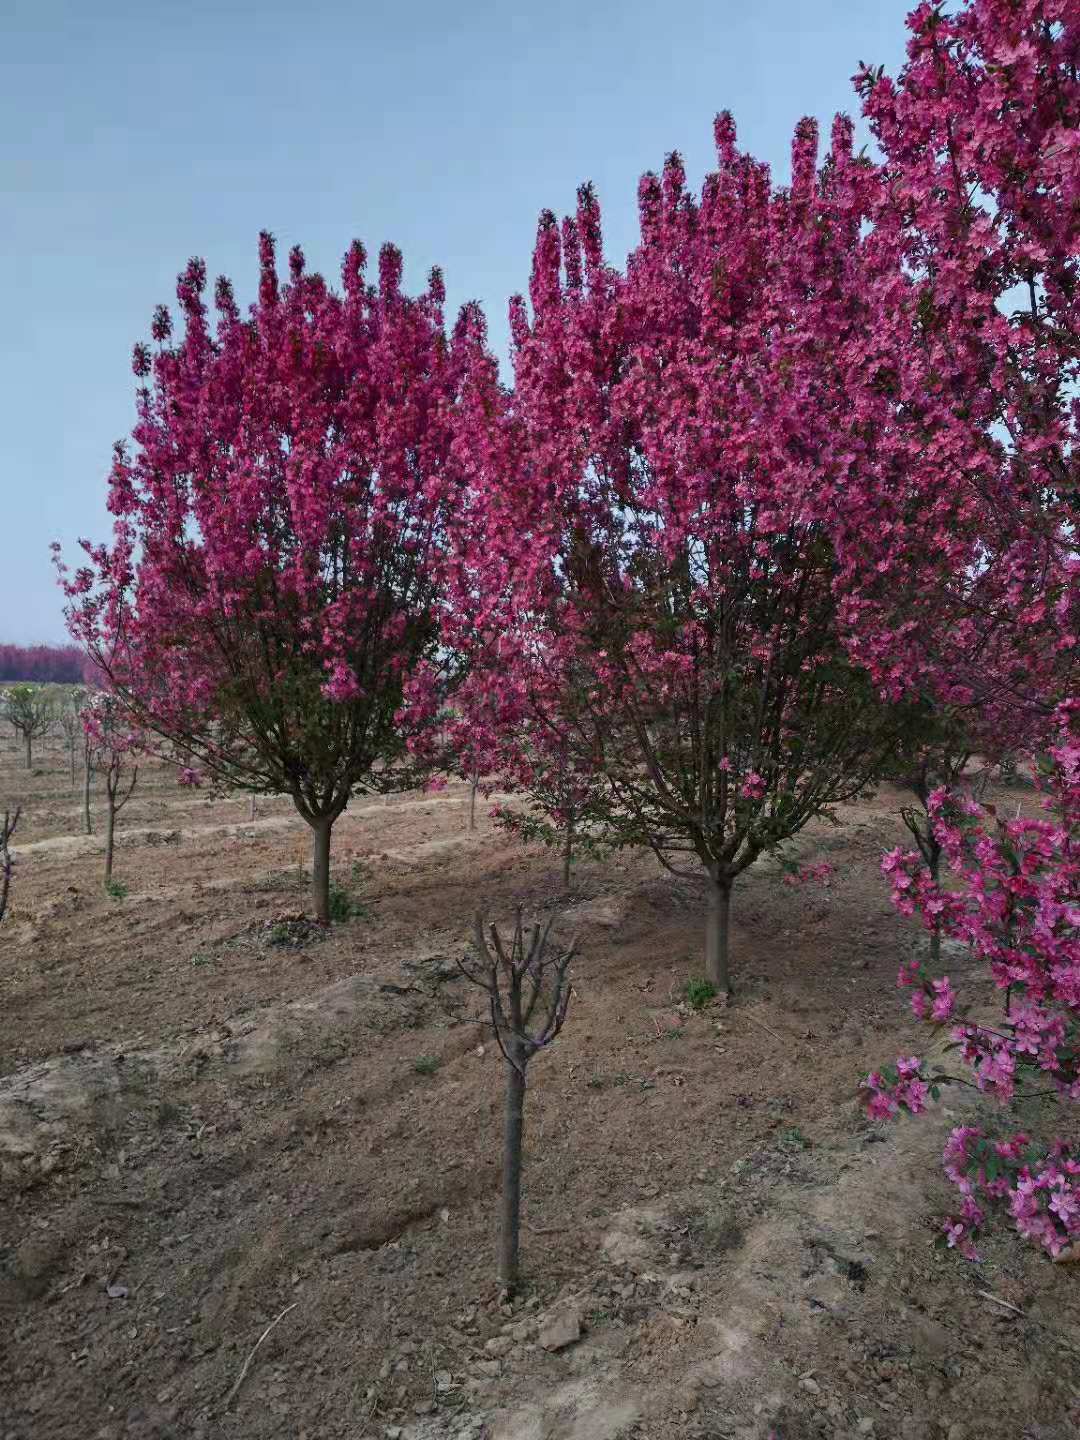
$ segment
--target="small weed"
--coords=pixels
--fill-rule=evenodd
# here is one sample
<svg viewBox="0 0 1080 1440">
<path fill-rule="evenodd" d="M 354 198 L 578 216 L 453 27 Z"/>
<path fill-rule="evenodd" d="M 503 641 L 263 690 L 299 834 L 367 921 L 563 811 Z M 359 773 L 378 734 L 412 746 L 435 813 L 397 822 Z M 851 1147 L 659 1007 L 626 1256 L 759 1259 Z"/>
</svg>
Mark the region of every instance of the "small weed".
<svg viewBox="0 0 1080 1440">
<path fill-rule="evenodd" d="M 279 922 L 271 925 L 267 938 L 270 945 L 280 946 L 290 944 L 293 938 L 292 931 L 288 924 Z"/>
<path fill-rule="evenodd" d="M 167 1128 L 179 1122 L 181 1118 L 182 1113 L 179 1107 L 169 1100 L 160 1100 L 157 1106 L 156 1118 L 158 1125 L 162 1128 Z"/>
<path fill-rule="evenodd" d="M 368 912 L 365 904 L 340 885 L 332 882 L 329 891 L 329 911 L 331 920 L 336 923 L 342 923 L 354 918 L 360 918 L 366 916 Z"/>
<path fill-rule="evenodd" d="M 436 1056 L 424 1055 L 416 1058 L 413 1063 L 413 1069 L 418 1075 L 431 1076 L 437 1072 L 440 1066 L 440 1061 Z"/>
<path fill-rule="evenodd" d="M 197 952 L 191 958 L 191 965 L 198 967 L 205 966 L 212 963 L 213 958 L 208 952 Z"/>
<path fill-rule="evenodd" d="M 678 1215 L 677 1220 L 685 1229 L 688 1237 L 695 1247 L 716 1253 L 722 1253 L 739 1248 L 743 1242 L 743 1232 L 733 1210 L 721 1204 L 714 1203 L 699 1209 L 693 1208 Z"/>
<path fill-rule="evenodd" d="M 301 893 L 305 891 L 309 883 L 308 877 L 297 874 L 296 869 L 279 871 L 271 871 L 257 878 L 252 882 L 251 889 L 257 892 L 284 892 Z"/>
<path fill-rule="evenodd" d="M 686 1000 L 694 1011 L 701 1011 L 712 1000 L 716 997 L 717 992 L 713 983 L 705 978 L 693 977 L 686 983 Z"/>
<path fill-rule="evenodd" d="M 809 1150 L 810 1143 L 797 1126 L 792 1126 L 781 1131 L 778 1136 L 777 1141 L 780 1148 L 791 1151 Z"/>
<path fill-rule="evenodd" d="M 106 884 L 105 889 L 109 897 L 115 900 L 122 900 L 127 897 L 129 890 L 127 884 L 119 880 L 113 879 Z"/>
<path fill-rule="evenodd" d="M 684 1029 L 677 1027 L 663 1030 L 658 1038 L 664 1040 L 677 1040 L 683 1038 L 685 1033 Z"/>
</svg>

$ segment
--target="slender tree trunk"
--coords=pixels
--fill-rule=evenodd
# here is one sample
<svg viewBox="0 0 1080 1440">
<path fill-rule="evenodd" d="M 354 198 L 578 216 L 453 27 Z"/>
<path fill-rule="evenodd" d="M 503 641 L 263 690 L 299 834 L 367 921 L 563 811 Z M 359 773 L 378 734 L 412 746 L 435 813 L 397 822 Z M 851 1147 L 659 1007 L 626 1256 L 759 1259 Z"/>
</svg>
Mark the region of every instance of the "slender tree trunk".
<svg viewBox="0 0 1080 1440">
<path fill-rule="evenodd" d="M 474 775 L 471 780 L 470 785 L 469 815 L 468 826 L 470 832 L 476 831 L 476 807 L 478 784 L 478 777 Z"/>
<path fill-rule="evenodd" d="M 330 924 L 330 901 L 329 897 L 330 877 L 330 854 L 333 820 L 329 817 L 321 817 L 312 822 L 313 836 L 313 858 L 312 897 L 316 920 L 322 924 Z"/>
<path fill-rule="evenodd" d="M 25 733 L 25 752 L 26 770 L 32 770 L 32 736 L 29 731 Z"/>
<path fill-rule="evenodd" d="M 564 892 L 569 892 L 571 883 L 571 868 L 572 862 L 574 829 L 572 820 L 568 820 L 564 835 L 562 853 L 562 887 Z"/>
<path fill-rule="evenodd" d="M 526 1085 L 524 1067 L 508 1063 L 505 1110 L 500 1242 L 498 1270 L 499 1283 L 507 1290 L 513 1290 L 517 1283 L 520 1229 L 520 1207 L 524 1106 Z"/>
<path fill-rule="evenodd" d="M 107 798 L 106 832 L 105 843 L 105 873 L 104 882 L 106 889 L 110 886 L 112 879 L 114 853 L 115 823 L 116 809 L 113 797 L 110 793 Z"/>
<path fill-rule="evenodd" d="M 70 787 L 73 792 L 76 786 L 76 756 L 75 737 L 72 736 L 69 746 L 70 770 Z"/>
<path fill-rule="evenodd" d="M 82 832 L 86 835 L 95 834 L 89 818 L 89 780 L 91 780 L 91 765 L 89 765 L 89 747 L 86 747 L 84 755 L 84 765 L 82 765 Z"/>
<path fill-rule="evenodd" d="M 731 990 L 729 971 L 729 923 L 732 880 L 727 877 L 720 877 L 710 873 L 707 883 L 708 893 L 706 924 L 706 966 L 707 976 L 720 994 L 729 995 Z"/>
<path fill-rule="evenodd" d="M 931 964 L 936 967 L 940 963 L 941 947 L 941 921 L 940 916 L 934 915 L 929 942 L 929 956 Z M 941 854 L 941 845 L 931 835 L 930 844 L 930 856 L 928 864 L 928 868 L 932 881 L 936 884 L 939 878 Z"/>
<path fill-rule="evenodd" d="M 252 822 L 256 819 L 256 796 L 254 792 L 252 792 L 250 798 L 250 813 L 249 817 Z"/>
</svg>

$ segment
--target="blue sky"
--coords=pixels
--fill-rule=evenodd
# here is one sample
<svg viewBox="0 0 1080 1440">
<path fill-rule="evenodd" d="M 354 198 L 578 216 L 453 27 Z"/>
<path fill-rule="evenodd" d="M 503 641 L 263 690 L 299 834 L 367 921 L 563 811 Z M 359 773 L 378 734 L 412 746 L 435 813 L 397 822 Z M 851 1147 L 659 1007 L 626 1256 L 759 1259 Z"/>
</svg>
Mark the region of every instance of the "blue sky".
<svg viewBox="0 0 1080 1440">
<path fill-rule="evenodd" d="M 721 107 L 735 112 L 741 143 L 787 175 L 790 134 L 799 116 L 855 109 L 850 77 L 860 60 L 899 67 L 907 0 L 770 0 L 650 4 L 637 0 L 500 5 L 488 0 L 384 4 L 323 0 L 287 6 L 276 0 L 7 0 L 0 57 L 0 305 L 2 560 L 0 567 L 0 641 L 62 640 L 61 602 L 49 565 L 48 544 L 58 538 L 73 559 L 78 536 L 105 537 L 104 479 L 112 442 L 129 431 L 133 416 L 132 342 L 146 336 L 152 306 L 173 299 L 176 274 L 191 253 L 232 277 L 244 305 L 253 293 L 257 232 L 270 227 L 284 251 L 299 241 L 313 266 L 334 275 L 349 239 L 360 236 L 372 252 L 387 238 L 404 248 L 407 284 L 417 287 L 434 262 L 445 268 L 450 306 L 478 297 L 488 314 L 493 343 L 505 355 L 507 297 L 526 286 L 537 212 L 571 208 L 579 181 L 597 182 L 609 258 L 621 260 L 634 241 L 636 177 L 678 147 L 695 187 L 711 161 L 711 117 Z"/>
</svg>

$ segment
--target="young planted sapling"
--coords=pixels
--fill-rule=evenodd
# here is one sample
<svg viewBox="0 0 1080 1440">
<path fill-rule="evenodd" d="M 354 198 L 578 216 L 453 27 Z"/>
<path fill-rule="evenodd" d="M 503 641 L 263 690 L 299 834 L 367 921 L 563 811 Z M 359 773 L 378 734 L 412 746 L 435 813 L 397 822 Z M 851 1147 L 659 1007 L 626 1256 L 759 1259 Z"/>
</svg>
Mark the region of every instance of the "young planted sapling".
<svg viewBox="0 0 1080 1440">
<path fill-rule="evenodd" d="M 51 691 L 41 686 L 26 684 L 17 684 L 0 691 L 0 712 L 22 739 L 25 749 L 25 764 L 27 771 L 33 768 L 33 741 L 50 733 L 55 717 L 55 710 Z"/>
<path fill-rule="evenodd" d="M 132 795 L 138 779 L 138 759 L 146 741 L 117 696 L 102 692 L 93 696 L 81 712 L 87 743 L 88 766 L 102 776 L 105 783 L 106 815 L 104 884 L 106 890 L 112 893 L 116 817 Z"/>
<path fill-rule="evenodd" d="M 564 1024 L 571 991 L 568 971 L 577 940 L 564 949 L 550 944 L 551 921 L 525 930 L 519 908 L 508 946 L 493 923 L 486 928 L 482 913 L 475 915 L 475 961 L 458 961 L 465 976 L 488 994 L 490 1023 L 506 1063 L 506 1085 L 501 1218 L 498 1259 L 498 1279 L 504 1289 L 511 1292 L 518 1281 L 523 1124 L 527 1065 L 535 1054 L 552 1043 Z"/>
<path fill-rule="evenodd" d="M 73 792 L 76 787 L 76 759 L 79 742 L 84 736 L 81 715 L 81 710 L 86 698 L 85 691 L 75 689 L 67 695 L 57 711 L 57 720 L 64 737 L 68 751 L 70 774 L 70 787 Z"/>
<path fill-rule="evenodd" d="M 18 806 L 13 812 L 3 811 L 3 818 L 0 822 L 0 921 L 4 918 L 8 902 L 13 866 L 9 845 L 20 818 L 20 810 Z"/>
</svg>

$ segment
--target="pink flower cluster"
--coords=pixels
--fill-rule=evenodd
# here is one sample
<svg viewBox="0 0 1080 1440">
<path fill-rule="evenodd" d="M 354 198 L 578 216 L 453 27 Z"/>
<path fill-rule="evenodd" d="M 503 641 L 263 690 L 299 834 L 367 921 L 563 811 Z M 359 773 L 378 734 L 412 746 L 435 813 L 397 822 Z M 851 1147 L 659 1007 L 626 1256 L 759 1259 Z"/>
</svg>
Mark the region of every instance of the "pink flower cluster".
<svg viewBox="0 0 1080 1440">
<path fill-rule="evenodd" d="M 796 886 L 813 882 L 827 887 L 836 871 L 836 867 L 828 861 L 821 861 L 802 865 L 784 874 L 784 882 L 790 886 Z"/>
<path fill-rule="evenodd" d="M 974 1086 L 1004 1105 L 1033 1094 L 1070 1107 L 1080 1101 L 1080 772 L 1076 727 L 1080 707 L 1067 703 L 1058 709 L 1058 737 L 1042 774 L 1046 805 L 1054 819 L 1001 818 L 993 809 L 939 791 L 930 797 L 930 817 L 953 876 L 948 891 L 935 884 L 915 853 L 890 852 L 882 861 L 897 907 L 969 946 L 973 956 L 983 961 L 1004 1000 L 1003 1015 L 991 1024 L 967 1015 L 949 976 L 930 975 L 920 960 L 906 963 L 897 983 L 913 990 L 912 1009 L 919 1018 L 935 1025 L 952 1025 L 951 1036 Z M 945 1153 L 946 1170 L 965 1200 L 961 1215 L 949 1223 L 948 1238 L 969 1253 L 974 1232 L 985 1222 L 985 1202 L 1003 1203 L 1020 1232 L 1056 1255 L 1080 1238 L 1080 1164 L 1068 1142 L 1057 1141 L 1041 1153 L 1025 1133 L 992 1143 L 981 1130 L 964 1127 L 954 1132 Z M 927 1094 L 960 1077 L 928 1073 L 918 1060 L 910 1057 L 867 1078 L 869 1112 L 877 1118 L 924 1109 Z"/>
</svg>

